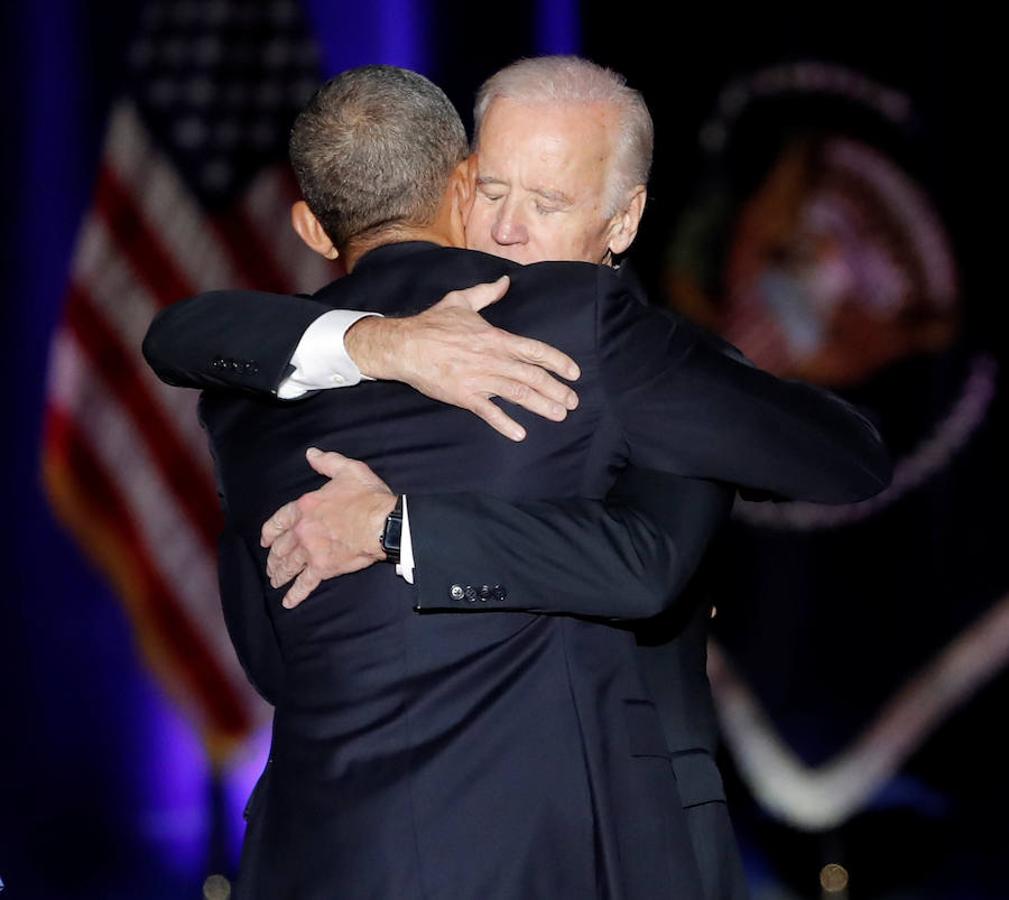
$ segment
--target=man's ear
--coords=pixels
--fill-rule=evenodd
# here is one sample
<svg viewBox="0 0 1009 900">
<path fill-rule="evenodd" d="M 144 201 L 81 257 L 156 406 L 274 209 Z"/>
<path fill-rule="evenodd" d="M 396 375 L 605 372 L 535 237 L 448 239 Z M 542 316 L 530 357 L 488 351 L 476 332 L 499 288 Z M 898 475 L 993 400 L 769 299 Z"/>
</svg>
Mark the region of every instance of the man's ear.
<svg viewBox="0 0 1009 900">
<path fill-rule="evenodd" d="M 638 185 L 631 192 L 629 197 L 622 210 L 615 214 L 611 220 L 608 241 L 608 248 L 612 254 L 617 255 L 624 253 L 634 241 L 644 210 L 647 197 L 647 188 L 643 185 Z"/>
<path fill-rule="evenodd" d="M 333 261 L 338 258 L 339 252 L 312 211 L 304 200 L 298 200 L 291 206 L 291 223 L 294 230 L 308 247 L 325 258 Z"/>
<path fill-rule="evenodd" d="M 472 154 L 457 166 L 453 174 L 453 184 L 455 203 L 464 222 L 467 220 L 475 197 L 475 183 L 478 169 L 476 154 Z"/>
<path fill-rule="evenodd" d="M 450 229 L 449 238 L 454 246 L 465 247 L 465 227 L 473 202 L 474 195 L 475 165 L 471 156 L 457 165 L 450 177 L 448 196 L 449 208 L 449 225 Z"/>
</svg>

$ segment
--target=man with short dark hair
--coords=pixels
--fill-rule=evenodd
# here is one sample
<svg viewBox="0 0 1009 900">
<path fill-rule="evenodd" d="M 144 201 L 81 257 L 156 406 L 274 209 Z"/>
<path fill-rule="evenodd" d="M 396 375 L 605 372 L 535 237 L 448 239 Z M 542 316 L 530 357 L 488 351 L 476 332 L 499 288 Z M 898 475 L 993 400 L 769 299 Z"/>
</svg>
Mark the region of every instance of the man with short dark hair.
<svg viewBox="0 0 1009 900">
<path fill-rule="evenodd" d="M 335 245 L 352 250 L 406 227 L 430 225 L 443 201 L 444 185 L 452 171 L 469 156 L 467 136 L 455 109 L 440 92 L 432 95 L 430 104 L 403 104 L 404 89 L 423 91 L 426 85 L 411 71 L 390 69 L 383 72 L 383 82 L 377 84 L 370 69 L 349 72 L 313 96 L 294 124 L 288 144 L 292 166 L 308 207 L 315 211 L 320 225 Z M 394 120 L 383 115 L 391 105 L 401 111 Z"/>
<path fill-rule="evenodd" d="M 258 896 L 651 897 L 701 895 L 660 726 L 639 675 L 631 634 L 600 623 L 529 613 L 552 609 L 552 585 L 513 597 L 504 581 L 474 591 L 452 584 L 438 608 L 496 607 L 512 615 L 419 616 L 407 609 L 412 592 L 385 567 L 372 567 L 325 584 L 311 602 L 285 613 L 271 596 L 269 611 L 284 657 L 271 768 L 252 816 L 250 842 L 258 851 L 243 862 L 243 887 Z M 431 221 L 417 224 L 389 215 L 385 240 L 348 235 L 343 250 L 352 274 L 315 296 L 321 304 L 389 311 L 429 304 L 449 290 L 507 273 L 513 281 L 507 304 L 491 308 L 487 315 L 554 344 L 586 362 L 579 413 L 514 445 L 503 445 L 469 419 L 393 384 L 367 384 L 334 400 L 331 393 L 294 406 L 206 395 L 203 411 L 215 448 L 228 516 L 251 551 L 262 520 L 282 501 L 317 483 L 300 464 L 305 445 L 335 446 L 369 460 L 383 477 L 414 496 L 451 486 L 532 502 L 543 496 L 601 496 L 622 459 L 696 476 L 721 477 L 756 489 L 842 500 L 876 491 L 886 476 L 872 429 L 841 405 L 804 386 L 785 384 L 748 367 L 688 327 L 647 310 L 604 268 L 564 264 L 520 268 L 485 256 L 436 247 L 461 241 L 461 211 L 469 183 L 457 168 Z M 144 349 L 164 373 L 159 344 L 165 329 L 183 329 L 193 307 L 184 305 L 165 314 Z M 310 209 L 304 208 L 299 233 L 322 253 L 334 246 Z M 380 517 L 391 512 L 395 497 L 373 482 L 364 501 Z M 783 467 L 775 452 L 812 441 L 812 461 Z M 741 460 L 725 435 L 747 436 L 771 426 Z M 605 616 L 622 604 L 589 597 L 582 612 Z M 366 79 L 385 84 L 383 69 L 368 69 Z M 175 381 L 188 381 L 185 364 L 171 371 Z M 755 391 L 769 407 L 746 408 Z M 391 551 L 374 543 L 375 559 Z"/>
</svg>

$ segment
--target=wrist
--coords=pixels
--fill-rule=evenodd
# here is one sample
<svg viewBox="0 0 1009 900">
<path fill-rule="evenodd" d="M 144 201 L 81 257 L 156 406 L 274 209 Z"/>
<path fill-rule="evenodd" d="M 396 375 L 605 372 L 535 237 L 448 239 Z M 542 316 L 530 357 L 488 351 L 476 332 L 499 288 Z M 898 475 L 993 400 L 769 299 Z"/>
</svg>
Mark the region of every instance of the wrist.
<svg viewBox="0 0 1009 900">
<path fill-rule="evenodd" d="M 348 329 L 344 336 L 344 344 L 347 354 L 365 377 L 380 380 L 397 380 L 394 366 L 397 355 L 393 351 L 398 324 L 397 319 L 375 316 L 368 316 L 359 320 Z"/>
<path fill-rule="evenodd" d="M 369 543 L 371 550 L 371 556 L 374 561 L 385 561 L 389 559 L 389 555 L 383 545 L 388 535 L 394 542 L 395 551 L 398 555 L 400 535 L 399 528 L 389 529 L 389 517 L 401 509 L 400 495 L 390 494 L 381 494 L 373 504 L 370 517 L 370 532 L 374 537 L 374 543 Z M 401 515 L 396 517 L 401 521 Z"/>
</svg>

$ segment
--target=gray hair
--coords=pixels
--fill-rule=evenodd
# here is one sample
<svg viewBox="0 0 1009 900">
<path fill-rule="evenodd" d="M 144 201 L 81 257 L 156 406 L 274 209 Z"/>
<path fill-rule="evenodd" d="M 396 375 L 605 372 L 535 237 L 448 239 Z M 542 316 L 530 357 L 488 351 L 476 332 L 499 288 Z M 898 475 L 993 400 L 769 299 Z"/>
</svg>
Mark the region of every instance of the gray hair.
<svg viewBox="0 0 1009 900">
<path fill-rule="evenodd" d="M 466 131 L 450 99 L 435 85 L 418 73 L 391 66 L 371 65 L 349 70 L 321 85 L 294 122 L 289 143 L 290 159 L 304 198 L 334 244 L 341 248 L 350 240 L 368 238 L 399 227 L 428 225 L 434 220 L 452 170 L 468 155 Z"/>
<path fill-rule="evenodd" d="M 502 69 L 485 81 L 478 92 L 474 112 L 474 149 L 478 149 L 481 124 L 492 102 L 497 99 L 508 99 L 520 104 L 559 103 L 582 104 L 601 103 L 611 105 L 618 114 L 618 131 L 609 188 L 612 212 L 617 212 L 619 206 L 634 187 L 647 184 L 654 145 L 654 129 L 651 116 L 640 93 L 626 85 L 626 79 L 618 73 L 577 56 L 544 56 L 520 60 Z"/>
</svg>

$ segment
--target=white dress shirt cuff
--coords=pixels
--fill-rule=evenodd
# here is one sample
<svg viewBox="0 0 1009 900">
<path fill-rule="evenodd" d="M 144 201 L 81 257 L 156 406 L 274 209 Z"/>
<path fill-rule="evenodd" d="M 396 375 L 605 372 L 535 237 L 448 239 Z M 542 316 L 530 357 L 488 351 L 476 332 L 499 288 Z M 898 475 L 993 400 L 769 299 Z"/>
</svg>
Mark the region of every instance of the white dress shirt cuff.
<svg viewBox="0 0 1009 900">
<path fill-rule="evenodd" d="M 409 524 L 407 497 L 403 495 L 402 511 L 403 515 L 401 536 L 400 561 L 396 566 L 396 573 L 402 577 L 410 584 L 414 584 L 414 558 L 412 546 L 412 541 Z"/>
<path fill-rule="evenodd" d="M 362 380 L 374 380 L 363 375 L 345 349 L 345 335 L 348 329 L 363 317 L 380 314 L 349 310 L 331 310 L 318 317 L 305 331 L 290 360 L 295 371 L 280 383 L 277 394 L 280 399 L 296 399 L 311 391 L 357 385 Z"/>
</svg>

